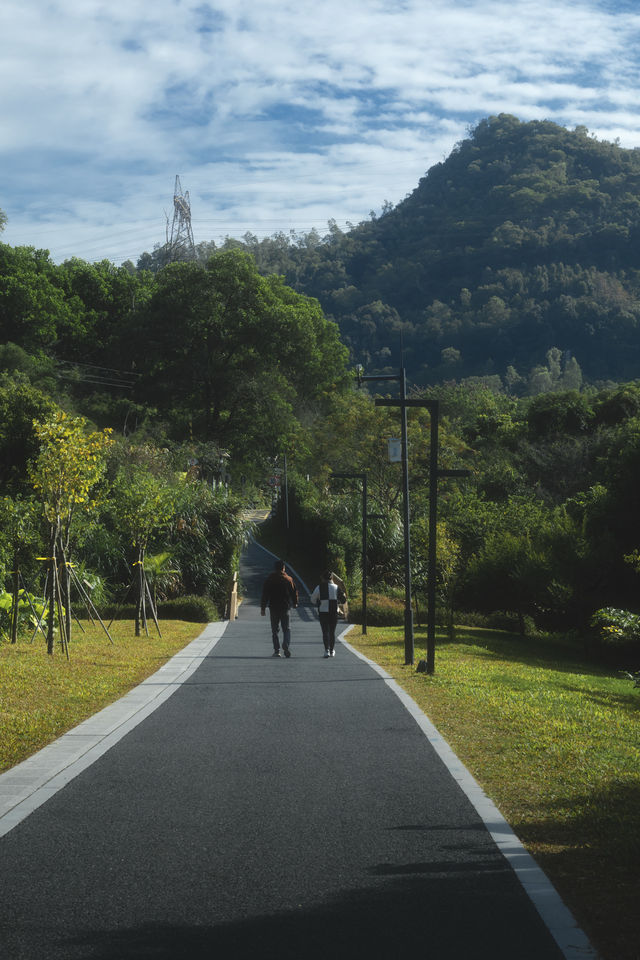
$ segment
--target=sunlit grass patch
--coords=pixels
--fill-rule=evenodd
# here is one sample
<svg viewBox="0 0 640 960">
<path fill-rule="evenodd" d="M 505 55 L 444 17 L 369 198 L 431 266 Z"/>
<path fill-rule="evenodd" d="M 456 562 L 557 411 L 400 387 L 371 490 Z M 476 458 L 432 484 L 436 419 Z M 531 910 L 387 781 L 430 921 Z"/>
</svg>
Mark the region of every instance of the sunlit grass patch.
<svg viewBox="0 0 640 960">
<path fill-rule="evenodd" d="M 365 638 L 356 626 L 346 638 L 371 659 L 383 666 L 414 698 L 499 808 L 558 888 L 568 905 L 597 943 L 604 957 L 614 960 L 637 958 L 637 872 L 640 853 L 640 695 L 630 682 L 582 660 L 578 650 L 562 644 L 554 645 L 484 630 L 460 629 L 456 643 L 438 637 L 435 675 L 427 676 L 404 664 L 404 628 L 371 628 Z M 424 656 L 425 634 L 416 629 L 416 661 Z"/>
<path fill-rule="evenodd" d="M 121 696 L 157 670 L 160 666 L 202 632 L 204 625 L 179 621 L 162 621 L 162 639 L 154 630 L 149 637 L 135 637 L 132 622 L 122 621 L 113 624 L 110 631 L 114 641 L 113 646 L 100 627 L 84 623 L 85 634 L 76 628 L 70 647 L 70 661 L 66 660 L 57 645 L 54 657 L 47 656 L 44 640 L 39 636 L 32 642 L 23 640 L 14 645 L 0 643 L 0 772 L 14 765 Z"/>
</svg>

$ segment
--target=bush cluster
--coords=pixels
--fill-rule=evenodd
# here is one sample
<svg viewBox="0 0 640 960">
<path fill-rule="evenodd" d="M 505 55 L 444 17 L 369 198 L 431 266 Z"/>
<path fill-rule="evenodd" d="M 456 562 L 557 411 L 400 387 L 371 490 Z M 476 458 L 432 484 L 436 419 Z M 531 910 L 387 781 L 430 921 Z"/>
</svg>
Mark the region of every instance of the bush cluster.
<svg viewBox="0 0 640 960">
<path fill-rule="evenodd" d="M 404 624 L 404 602 L 396 598 L 379 594 L 368 594 L 367 599 L 367 624 L 373 626 L 397 626 Z M 349 618 L 351 622 L 362 623 L 362 605 L 361 598 L 349 601 Z"/>
<path fill-rule="evenodd" d="M 215 605 L 209 598 L 191 595 L 157 602 L 157 611 L 159 619 L 181 620 L 198 623 L 206 623 L 218 621 L 220 617 Z M 134 604 L 129 603 L 122 605 L 111 605 L 106 607 L 104 612 L 103 617 L 119 620 L 131 620 L 135 618 L 136 608 Z M 151 622 L 151 614 L 149 610 L 148 619 Z"/>
<path fill-rule="evenodd" d="M 597 641 L 605 648 L 624 655 L 630 654 L 640 656 L 640 616 L 629 611 L 612 607 L 605 607 L 596 611 L 591 619 L 591 626 L 595 633 Z"/>
</svg>

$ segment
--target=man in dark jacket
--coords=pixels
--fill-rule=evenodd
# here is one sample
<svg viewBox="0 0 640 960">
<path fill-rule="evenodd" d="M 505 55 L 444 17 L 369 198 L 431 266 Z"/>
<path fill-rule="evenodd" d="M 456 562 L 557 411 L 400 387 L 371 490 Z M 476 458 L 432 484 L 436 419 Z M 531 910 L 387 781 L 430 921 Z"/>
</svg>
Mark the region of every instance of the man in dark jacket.
<svg viewBox="0 0 640 960">
<path fill-rule="evenodd" d="M 290 607 L 297 607 L 298 601 L 298 594 L 293 580 L 285 571 L 285 565 L 283 561 L 277 560 L 274 565 L 274 570 L 267 578 L 263 586 L 261 601 L 261 615 L 265 616 L 266 607 L 269 606 L 274 651 L 273 656 L 280 658 L 279 628 L 282 627 L 283 641 L 282 645 L 285 657 L 290 657 L 290 626 L 289 611 Z"/>
</svg>

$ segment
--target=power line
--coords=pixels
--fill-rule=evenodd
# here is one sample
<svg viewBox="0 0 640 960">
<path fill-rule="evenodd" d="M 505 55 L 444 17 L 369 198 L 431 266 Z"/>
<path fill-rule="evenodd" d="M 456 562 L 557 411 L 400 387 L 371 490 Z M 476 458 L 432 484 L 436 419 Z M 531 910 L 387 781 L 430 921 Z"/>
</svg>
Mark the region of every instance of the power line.
<svg viewBox="0 0 640 960">
<path fill-rule="evenodd" d="M 61 360 L 56 363 L 58 377 L 63 379 L 129 390 L 133 389 L 141 375 L 131 371 L 126 371 L 89 364 Z"/>
</svg>

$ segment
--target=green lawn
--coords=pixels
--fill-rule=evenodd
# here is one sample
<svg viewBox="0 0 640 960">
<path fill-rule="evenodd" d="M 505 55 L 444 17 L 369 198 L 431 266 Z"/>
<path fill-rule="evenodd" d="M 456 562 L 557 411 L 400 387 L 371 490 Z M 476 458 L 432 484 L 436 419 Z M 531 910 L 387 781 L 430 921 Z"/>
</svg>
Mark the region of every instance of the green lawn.
<svg viewBox="0 0 640 960">
<path fill-rule="evenodd" d="M 23 640 L 14 645 L 0 642 L 0 772 L 14 765 L 124 694 L 158 669 L 171 657 L 201 633 L 205 625 L 178 621 L 162 621 L 162 639 L 158 637 L 154 627 L 150 628 L 150 637 L 135 637 L 133 622 L 122 621 L 113 624 L 110 631 L 114 641 L 113 646 L 100 627 L 84 624 L 85 634 L 75 627 L 68 662 L 58 646 L 53 657 L 47 656 L 44 642 L 40 636 L 33 643 Z"/>
<path fill-rule="evenodd" d="M 405 666 L 403 628 L 370 628 L 365 638 L 357 626 L 346 636 L 350 643 L 389 672 L 423 709 L 500 810 L 552 881 L 605 960 L 637 960 L 637 908 L 640 835 L 640 694 L 629 681 L 585 663 L 571 647 L 539 642 L 490 631 L 461 628 L 454 644 L 438 639 L 435 675 L 418 674 L 413 666 Z M 416 630 L 416 664 L 424 655 L 425 631 Z"/>
</svg>

